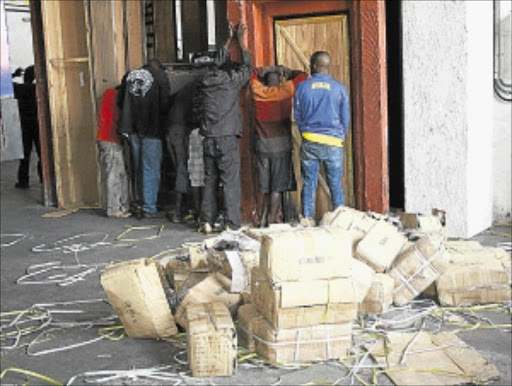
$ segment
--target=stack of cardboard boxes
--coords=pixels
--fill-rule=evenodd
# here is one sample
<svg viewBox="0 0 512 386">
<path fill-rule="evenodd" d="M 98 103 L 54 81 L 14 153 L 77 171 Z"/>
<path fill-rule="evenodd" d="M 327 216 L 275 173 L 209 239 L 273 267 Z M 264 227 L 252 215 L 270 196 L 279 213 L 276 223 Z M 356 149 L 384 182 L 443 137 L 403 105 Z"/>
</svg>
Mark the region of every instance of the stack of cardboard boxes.
<svg viewBox="0 0 512 386">
<path fill-rule="evenodd" d="M 252 270 L 251 287 L 252 304 L 241 306 L 238 313 L 240 343 L 272 362 L 283 363 L 318 361 L 342 357 L 349 353 L 351 346 L 352 321 L 357 316 L 357 304 L 355 287 L 351 275 L 352 249 L 350 235 L 338 229 L 309 228 L 296 231 L 280 231 L 263 235 L 261 241 L 260 266 Z"/>
</svg>

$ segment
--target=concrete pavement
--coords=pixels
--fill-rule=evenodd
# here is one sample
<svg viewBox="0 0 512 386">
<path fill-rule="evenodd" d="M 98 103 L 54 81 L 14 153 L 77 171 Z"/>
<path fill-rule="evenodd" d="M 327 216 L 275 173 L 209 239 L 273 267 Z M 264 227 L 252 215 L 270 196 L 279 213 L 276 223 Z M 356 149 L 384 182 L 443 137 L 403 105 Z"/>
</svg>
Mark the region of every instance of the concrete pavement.
<svg viewBox="0 0 512 386">
<path fill-rule="evenodd" d="M 204 237 L 185 225 L 171 223 L 164 219 L 107 219 L 99 210 L 91 209 L 81 210 L 59 218 L 43 218 L 44 213 L 56 212 L 56 208 L 46 208 L 41 205 L 40 185 L 34 182 L 30 190 L 14 189 L 17 162 L 2 162 L 1 167 L 1 222 L 2 244 L 16 243 L 1 248 L 1 313 L 27 309 L 35 304 L 98 299 L 106 298 L 99 282 L 99 275 L 102 267 L 114 260 L 126 260 L 153 256 L 165 250 L 178 247 L 185 242 L 201 241 Z M 74 376 L 85 372 L 103 370 L 125 370 L 166 366 L 182 384 L 249 384 L 267 385 L 277 383 L 288 385 L 303 384 L 349 384 L 348 371 L 336 361 L 305 366 L 285 368 L 262 364 L 256 361 L 245 361 L 240 364 L 236 375 L 228 378 L 194 379 L 188 377 L 183 335 L 171 341 L 137 340 L 125 337 L 120 340 L 103 339 L 68 350 L 39 354 L 46 351 L 54 351 L 68 345 L 77 345 L 99 338 L 99 327 L 85 328 L 76 327 L 68 330 L 56 330 L 42 336 L 27 349 L 27 345 L 37 336 L 36 332 L 22 337 L 17 348 L 7 349 L 14 343 L 13 339 L 2 340 L 1 369 L 17 368 L 43 374 L 64 384 Z M 462 339 L 471 345 L 491 363 L 497 366 L 502 374 L 501 380 L 494 384 L 512 385 L 510 352 L 512 347 L 510 330 L 492 329 L 478 329 L 458 334 Z M 114 239 L 129 226 L 161 225 L 165 227 L 157 239 L 121 244 Z M 95 303 L 67 306 L 61 308 L 84 310 L 83 314 L 62 316 L 62 321 L 97 320 L 113 313 L 108 304 Z M 501 234 L 511 234 L 510 226 L 492 228 L 474 238 L 483 244 L 492 246 L 511 239 Z M 79 281 L 62 287 L 54 283 L 27 284 L 28 281 L 46 281 L 58 274 L 74 275 L 88 269 L 94 270 Z M 46 384 L 43 380 L 17 372 L 9 372 L 4 375 L 2 384 Z M 104 380 L 101 384 L 176 384 L 169 379 L 163 380 L 148 379 L 140 376 L 135 379 Z M 27 274 L 27 269 L 37 270 L 43 267 L 53 267 L 58 263 L 65 268 L 30 277 L 17 285 L 17 280 Z M 510 324 L 510 313 L 496 312 L 479 313 L 498 324 Z M 378 377 L 379 384 L 393 384 L 385 375 Z M 140 232 L 137 236 L 142 237 L 157 230 L 149 229 Z M 84 377 L 78 377 L 72 384 L 84 384 Z M 370 381 L 371 372 L 363 377 Z M 7 236 L 9 234 L 20 234 L 24 236 Z M 83 266 L 77 268 L 77 261 Z"/>
</svg>

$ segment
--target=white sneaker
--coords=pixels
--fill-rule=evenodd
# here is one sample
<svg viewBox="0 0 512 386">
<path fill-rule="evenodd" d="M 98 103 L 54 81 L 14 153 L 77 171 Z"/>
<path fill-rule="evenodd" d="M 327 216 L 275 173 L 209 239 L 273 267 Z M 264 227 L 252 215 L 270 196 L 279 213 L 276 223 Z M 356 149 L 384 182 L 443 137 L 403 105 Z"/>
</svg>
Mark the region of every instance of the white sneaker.
<svg viewBox="0 0 512 386">
<path fill-rule="evenodd" d="M 316 225 L 315 220 L 312 218 L 303 218 L 300 220 L 300 224 L 305 227 L 315 227 Z"/>
</svg>

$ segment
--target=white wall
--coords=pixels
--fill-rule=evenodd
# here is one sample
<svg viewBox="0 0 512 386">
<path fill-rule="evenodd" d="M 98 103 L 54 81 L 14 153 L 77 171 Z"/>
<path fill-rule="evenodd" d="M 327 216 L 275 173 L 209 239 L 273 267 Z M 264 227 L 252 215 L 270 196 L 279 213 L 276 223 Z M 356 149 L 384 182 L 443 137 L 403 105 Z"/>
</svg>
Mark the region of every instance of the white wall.
<svg viewBox="0 0 512 386">
<path fill-rule="evenodd" d="M 403 41 L 404 110 L 404 159 L 405 211 L 428 213 L 434 208 L 447 210 L 447 234 L 453 237 L 469 237 L 489 227 L 492 221 L 492 135 L 492 71 L 492 1 L 445 1 L 402 1 Z"/>
<path fill-rule="evenodd" d="M 493 217 L 495 222 L 511 222 L 512 192 L 512 117 L 512 102 L 506 102 L 500 99 L 496 95 L 494 103 L 494 126 L 493 147 L 494 151 L 493 158 Z M 507 79 L 510 79 L 511 59 L 511 49 L 509 41 L 504 44 L 503 67 L 508 70 Z M 502 32 L 510 34 L 511 28 L 511 16 L 508 12 L 508 16 L 502 20 L 501 24 Z M 502 7 L 506 5 L 502 3 Z M 508 10 L 510 11 L 510 4 Z"/>
<path fill-rule="evenodd" d="M 30 65 L 34 65 L 34 60 L 30 16 L 30 12 L 13 12 L 7 10 L 7 18 L 8 36 L 10 48 L 10 55 L 12 72 L 19 67 L 25 68 Z M 18 78 L 17 81 L 23 81 Z"/>
</svg>

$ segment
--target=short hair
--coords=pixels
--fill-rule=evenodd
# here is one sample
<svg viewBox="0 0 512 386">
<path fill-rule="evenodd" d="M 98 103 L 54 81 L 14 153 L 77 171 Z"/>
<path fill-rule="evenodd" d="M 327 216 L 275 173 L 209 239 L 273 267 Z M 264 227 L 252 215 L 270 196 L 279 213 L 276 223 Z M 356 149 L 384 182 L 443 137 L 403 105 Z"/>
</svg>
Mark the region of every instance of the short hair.
<svg viewBox="0 0 512 386">
<path fill-rule="evenodd" d="M 279 72 L 275 71 L 268 71 L 264 76 L 264 83 L 267 85 L 269 85 L 271 78 L 272 77 L 277 77 L 278 83 L 280 83 L 280 76 Z"/>
<path fill-rule="evenodd" d="M 314 67 L 314 66 L 324 68 L 328 68 L 330 64 L 330 54 L 326 51 L 317 51 L 312 54 L 311 59 L 311 66 Z"/>
</svg>

